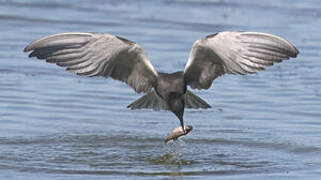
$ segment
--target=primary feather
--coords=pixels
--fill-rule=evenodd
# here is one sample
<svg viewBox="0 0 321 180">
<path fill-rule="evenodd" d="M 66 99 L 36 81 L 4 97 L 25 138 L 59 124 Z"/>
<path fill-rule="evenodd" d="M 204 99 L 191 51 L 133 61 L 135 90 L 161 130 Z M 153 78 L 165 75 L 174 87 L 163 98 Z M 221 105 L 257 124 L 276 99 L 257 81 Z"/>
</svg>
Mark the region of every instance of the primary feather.
<svg viewBox="0 0 321 180">
<path fill-rule="evenodd" d="M 194 43 L 184 70 L 184 77 L 188 85 L 189 85 L 193 88 L 202 89 L 208 89 L 211 85 L 213 80 L 226 73 L 231 74 L 240 74 L 242 75 L 254 73 L 264 69 L 265 67 L 273 65 L 273 63 L 282 61 L 291 57 L 296 57 L 299 51 L 291 44 L 287 41 L 277 36 L 265 33 L 249 32 L 223 32 L 211 35 L 199 40 Z"/>
<path fill-rule="evenodd" d="M 123 38 L 112 35 L 100 33 L 61 33 L 48 36 L 45 37 L 33 42 L 25 48 L 24 52 L 32 51 L 29 56 L 41 59 L 46 59 L 47 62 L 53 63 L 66 68 L 66 70 L 73 72 L 79 75 L 92 76 L 99 76 L 110 77 L 124 82 L 131 86 L 136 92 L 145 92 L 151 89 L 156 82 L 157 75 L 156 71 L 149 61 L 139 45 Z"/>
</svg>

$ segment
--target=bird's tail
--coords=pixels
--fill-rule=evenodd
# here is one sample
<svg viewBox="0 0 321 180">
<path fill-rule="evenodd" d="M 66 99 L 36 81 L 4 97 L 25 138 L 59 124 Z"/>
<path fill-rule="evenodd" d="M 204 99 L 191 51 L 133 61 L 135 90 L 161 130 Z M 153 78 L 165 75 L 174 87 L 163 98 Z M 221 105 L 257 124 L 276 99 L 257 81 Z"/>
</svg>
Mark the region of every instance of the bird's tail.
<svg viewBox="0 0 321 180">
<path fill-rule="evenodd" d="M 146 109 L 163 110 L 169 110 L 169 108 L 166 102 L 160 97 L 159 97 L 155 91 L 152 91 L 148 93 L 135 101 L 129 105 L 128 104 L 127 108 L 136 109 Z"/>
<path fill-rule="evenodd" d="M 160 97 L 159 97 L 155 91 L 152 91 L 148 93 L 127 106 L 127 108 L 134 109 L 144 109 L 163 110 L 169 110 L 169 107 L 165 101 Z M 202 99 L 188 90 L 187 90 L 185 94 L 185 108 L 192 108 L 196 109 L 201 108 L 205 109 L 210 108 L 212 107 Z"/>
<path fill-rule="evenodd" d="M 187 90 L 185 94 L 185 108 L 192 108 L 196 109 L 200 108 L 204 109 L 211 108 L 211 106 L 209 104 L 199 97 L 191 92 L 192 91 Z"/>
</svg>

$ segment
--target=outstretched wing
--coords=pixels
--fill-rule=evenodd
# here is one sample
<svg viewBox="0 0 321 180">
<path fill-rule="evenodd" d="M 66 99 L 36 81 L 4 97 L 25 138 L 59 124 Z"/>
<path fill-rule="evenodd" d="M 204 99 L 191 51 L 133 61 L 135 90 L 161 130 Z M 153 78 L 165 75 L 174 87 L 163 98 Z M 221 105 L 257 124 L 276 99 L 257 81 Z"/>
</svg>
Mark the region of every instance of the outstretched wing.
<svg viewBox="0 0 321 180">
<path fill-rule="evenodd" d="M 208 89 L 211 85 L 214 79 L 226 73 L 231 74 L 239 74 L 243 75 L 257 72 L 264 69 L 265 67 L 273 65 L 273 63 L 282 61 L 291 57 L 296 57 L 299 52 L 291 43 L 277 36 L 265 33 L 251 32 L 223 32 L 211 35 L 196 41 L 193 45 L 190 55 L 184 70 L 184 77 L 188 85 L 195 89 Z"/>
<path fill-rule="evenodd" d="M 33 42 L 24 49 L 25 52 L 32 51 L 28 57 L 36 57 L 39 59 L 46 59 L 47 62 L 51 63 L 55 63 L 60 66 L 64 67 L 69 71 L 73 72 L 79 75 L 92 76 L 99 76 L 110 77 L 124 82 L 131 86 L 136 92 L 145 92 L 151 89 L 156 81 L 157 73 L 139 45 L 123 38 L 108 34 L 98 33 L 63 33 L 47 36 Z"/>
</svg>

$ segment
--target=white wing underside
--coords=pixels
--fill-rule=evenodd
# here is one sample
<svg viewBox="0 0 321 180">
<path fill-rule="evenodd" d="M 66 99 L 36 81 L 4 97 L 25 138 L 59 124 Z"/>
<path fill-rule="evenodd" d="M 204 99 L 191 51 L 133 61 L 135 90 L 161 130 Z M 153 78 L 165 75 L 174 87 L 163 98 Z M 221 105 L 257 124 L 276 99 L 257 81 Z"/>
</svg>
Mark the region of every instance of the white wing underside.
<svg viewBox="0 0 321 180">
<path fill-rule="evenodd" d="M 211 35 L 199 40 L 194 43 L 184 70 L 184 77 L 187 82 L 192 88 L 203 89 L 208 89 L 211 85 L 213 80 L 226 73 L 231 74 L 242 74 L 240 75 L 255 73 L 262 70 L 266 67 L 272 65 L 276 62 L 280 62 L 291 57 L 296 57 L 298 50 L 291 44 L 287 41 L 279 37 L 270 34 L 253 32 L 223 32 Z"/>
<path fill-rule="evenodd" d="M 50 35 L 33 42 L 25 48 L 25 52 L 32 51 L 29 57 L 36 57 L 39 59 L 46 59 L 47 62 L 53 63 L 66 68 L 66 70 L 73 72 L 79 75 L 92 76 L 99 76 L 110 77 L 124 82 L 131 86 L 136 92 L 145 92 L 150 90 L 156 81 L 157 75 L 156 71 L 142 50 L 140 46 L 133 42 L 127 40 L 123 38 L 112 35 L 100 33 L 63 33 Z"/>
</svg>

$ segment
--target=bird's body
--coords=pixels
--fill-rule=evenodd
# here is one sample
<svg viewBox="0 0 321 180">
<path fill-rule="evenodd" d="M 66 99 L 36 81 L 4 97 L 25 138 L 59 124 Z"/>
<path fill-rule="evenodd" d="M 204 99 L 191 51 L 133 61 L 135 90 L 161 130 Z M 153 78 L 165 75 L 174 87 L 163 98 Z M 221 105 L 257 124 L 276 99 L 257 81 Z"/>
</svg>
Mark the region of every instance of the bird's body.
<svg viewBox="0 0 321 180">
<path fill-rule="evenodd" d="M 164 99 L 165 101 L 169 101 L 171 98 L 171 96 L 177 95 L 175 96 L 180 96 L 184 95 L 187 89 L 187 86 L 184 80 L 183 72 L 181 71 L 177 71 L 179 72 L 169 73 L 158 73 L 157 83 L 155 87 L 154 87 L 158 95 Z"/>
<path fill-rule="evenodd" d="M 177 71 L 179 72 L 171 73 L 172 74 L 164 73 L 158 73 L 157 84 L 154 88 L 157 94 L 158 95 L 165 101 L 166 101 L 168 105 L 170 110 L 179 118 L 182 127 L 184 126 L 183 119 L 184 110 L 185 104 L 185 94 L 187 89 L 187 85 L 184 79 L 184 75 L 182 71 Z"/>
<path fill-rule="evenodd" d="M 183 130 L 184 128 L 183 116 L 185 108 L 210 108 L 210 105 L 199 97 L 188 90 L 188 86 L 193 89 L 208 89 L 214 80 L 220 76 L 226 74 L 237 74 L 244 75 L 258 72 L 275 63 L 292 57 L 296 57 L 299 52 L 291 43 L 277 36 L 265 33 L 253 32 L 222 32 L 207 36 L 194 42 L 187 62 L 183 71 L 179 71 L 172 74 L 157 72 L 154 68 L 139 45 L 124 38 L 108 34 L 98 33 L 63 33 L 47 36 L 33 42 L 26 47 L 24 51 L 32 51 L 28 57 L 36 57 L 66 68 L 66 70 L 73 72 L 79 75 L 109 77 L 126 83 L 130 86 L 138 93 L 145 92 L 146 94 L 126 107 L 133 109 L 149 108 L 156 110 L 170 110 L 180 119 L 180 124 Z"/>
</svg>

